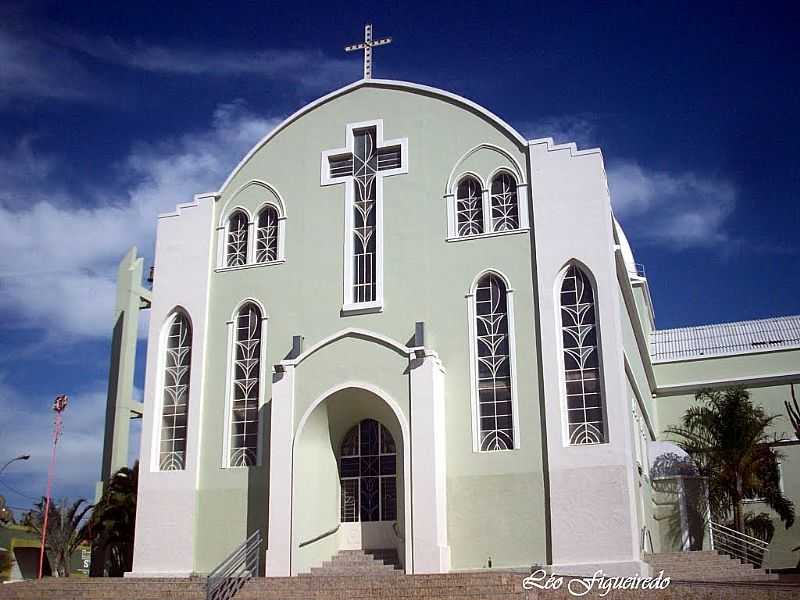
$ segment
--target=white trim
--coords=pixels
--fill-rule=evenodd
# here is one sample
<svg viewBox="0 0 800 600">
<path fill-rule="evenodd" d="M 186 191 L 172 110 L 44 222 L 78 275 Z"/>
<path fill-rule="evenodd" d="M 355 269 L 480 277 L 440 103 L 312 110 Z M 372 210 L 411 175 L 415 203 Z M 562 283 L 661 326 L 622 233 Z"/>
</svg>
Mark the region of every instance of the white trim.
<svg viewBox="0 0 800 600">
<path fill-rule="evenodd" d="M 472 101 L 452 93 L 429 86 L 394 80 L 372 79 L 367 80 L 362 79 L 332 92 L 308 104 L 292 114 L 265 136 L 248 152 L 231 172 L 216 194 L 221 195 L 244 166 L 258 150 L 284 129 L 304 115 L 322 105 L 361 87 L 368 87 L 394 89 L 417 92 L 451 101 L 485 118 L 493 123 L 515 141 L 522 150 L 530 143 L 512 127 L 492 112 Z"/>
<path fill-rule="evenodd" d="M 472 240 L 500 237 L 510 235 L 515 235 L 530 232 L 530 227 L 516 229 L 498 232 L 492 232 L 467 236 L 448 237 L 444 240 L 449 243 L 454 242 L 460 242 Z"/>
<path fill-rule="evenodd" d="M 783 346 L 770 348 L 765 346 L 761 348 L 702 355 L 684 357 L 661 359 L 653 359 L 651 364 L 655 365 L 690 362 L 720 358 L 726 358 L 740 356 L 746 356 L 764 354 L 768 354 L 785 351 L 795 351 L 800 350 L 800 343 L 789 346 Z"/>
<path fill-rule="evenodd" d="M 455 180 L 453 178 L 458 167 L 468 158 L 473 154 L 484 149 L 497 152 L 509 160 L 516 170 L 515 176 L 518 182 L 527 182 L 521 165 L 509 151 L 497 145 L 489 143 L 481 143 L 466 151 L 455 163 L 448 177 L 445 189 L 445 194 L 454 194 L 457 184 L 461 177 Z"/>
<path fill-rule="evenodd" d="M 773 373 L 761 375 L 715 379 L 707 379 L 677 384 L 659 386 L 655 391 L 657 397 L 680 395 L 691 393 L 703 388 L 714 388 L 735 385 L 742 385 L 748 387 L 766 387 L 778 384 L 793 383 L 800 381 L 800 371 L 781 373 Z"/>
<path fill-rule="evenodd" d="M 556 326 L 556 345 L 558 369 L 559 401 L 561 424 L 561 443 L 563 448 L 576 449 L 599 446 L 608 446 L 611 442 L 611 429 L 608 416 L 608 405 L 604 355 L 602 343 L 602 329 L 600 323 L 600 303 L 597 280 L 594 274 L 584 262 L 576 258 L 572 258 L 566 262 L 556 276 L 553 288 Z M 599 391 L 601 400 L 604 442 L 597 444 L 570 444 L 568 408 L 566 393 L 566 387 L 563 339 L 563 321 L 561 313 L 561 289 L 567 272 L 571 266 L 575 266 L 587 276 L 592 287 L 595 318 L 596 351 L 598 356 Z"/>
<path fill-rule="evenodd" d="M 447 213 L 446 217 L 447 227 L 446 241 L 458 241 L 470 239 L 477 239 L 504 234 L 511 234 L 530 230 L 530 221 L 528 201 L 529 191 L 529 184 L 521 165 L 511 153 L 502 147 L 493 144 L 483 143 L 472 148 L 462 155 L 452 168 L 446 184 L 444 197 Z M 498 232 L 494 231 L 491 206 L 491 185 L 495 176 L 502 172 L 506 173 L 514 178 L 517 188 L 517 206 L 519 225 L 517 229 Z M 483 233 L 465 236 L 458 235 L 457 210 L 457 187 L 466 176 L 472 176 L 480 182 L 482 193 Z M 470 170 L 464 170 L 455 175 L 459 166 L 469 157 L 482 149 L 490 150 L 498 153 L 512 163 L 511 168 L 507 165 L 500 165 L 494 168 L 487 177 L 483 177 L 477 172 Z"/>
<path fill-rule="evenodd" d="M 228 267 L 219 267 L 213 270 L 217 273 L 242 270 L 256 268 L 272 266 L 283 264 L 287 262 L 285 258 L 281 260 L 271 261 L 236 266 Z"/>
<path fill-rule="evenodd" d="M 230 212 L 228 207 L 234 201 L 236 197 L 249 187 L 262 187 L 275 196 L 275 201 L 267 200 L 261 204 L 274 204 L 278 208 L 279 216 L 288 216 L 286 210 L 286 205 L 284 199 L 275 186 L 266 181 L 257 179 L 253 179 L 239 187 L 228 199 L 222 207 L 219 214 L 218 226 L 224 226 L 226 219 L 226 215 Z M 256 214 L 262 209 L 260 207 Z"/>
<path fill-rule="evenodd" d="M 351 327 L 341 330 L 321 340 L 309 348 L 293 359 L 282 360 L 279 364 L 285 367 L 296 367 L 309 357 L 326 346 L 344 337 L 357 337 L 378 342 L 393 349 L 405 357 L 409 357 L 413 354 L 413 350 L 389 337 L 369 330 Z"/>
<path fill-rule="evenodd" d="M 261 410 L 266 402 L 266 385 L 268 373 L 267 368 L 267 330 L 269 317 L 263 304 L 254 297 L 247 297 L 239 302 L 231 313 L 230 319 L 226 322 L 227 336 L 225 396 L 223 419 L 223 441 L 220 468 L 227 469 L 247 469 L 253 466 L 234 467 L 230 465 L 230 443 L 232 419 L 233 385 L 235 365 L 236 320 L 242 308 L 249 304 L 255 305 L 261 313 L 261 335 L 259 351 L 259 361 L 258 436 L 257 457 L 256 466 L 261 466 L 263 457 L 263 432 L 265 425 L 262 421 Z"/>
<path fill-rule="evenodd" d="M 472 419 L 472 452 L 477 453 L 490 453 L 498 451 L 480 451 L 480 442 L 479 409 L 477 375 L 477 337 L 475 295 L 476 288 L 481 279 L 489 274 L 497 275 L 503 282 L 506 288 L 506 316 L 508 324 L 509 346 L 509 356 L 511 375 L 511 387 L 513 448 L 504 451 L 517 450 L 521 448 L 518 399 L 518 388 L 513 300 L 515 289 L 511 287 L 509 278 L 501 271 L 495 268 L 488 268 L 480 272 L 473 280 L 465 297 L 467 303 L 470 386 L 470 399 Z"/>
<path fill-rule="evenodd" d="M 196 355 L 195 332 L 194 324 L 187 310 L 182 305 L 176 305 L 169 312 L 163 322 L 159 333 L 157 361 L 154 412 L 151 449 L 149 470 L 154 473 L 179 473 L 188 471 L 188 464 L 190 447 L 189 442 L 190 429 L 189 424 L 189 410 L 191 406 L 191 377 L 194 360 Z M 183 314 L 189 325 L 191 334 L 189 365 L 190 370 L 189 379 L 189 389 L 187 393 L 187 410 L 186 445 L 183 469 L 165 471 L 160 468 L 160 453 L 162 430 L 164 399 L 164 391 L 166 360 L 166 345 L 170 329 L 179 313 Z"/>
<path fill-rule="evenodd" d="M 376 385 L 360 381 L 351 380 L 331 387 L 318 396 L 307 409 L 299 421 L 293 436 L 291 448 L 292 473 L 291 482 L 291 532 L 295 531 L 296 517 L 294 507 L 294 459 L 297 443 L 300 438 L 306 422 L 316 408 L 334 394 L 345 389 L 361 389 L 369 392 L 385 402 L 393 412 L 399 424 L 403 438 L 402 443 L 403 452 L 404 524 L 405 569 L 408 574 L 413 573 L 413 530 L 411 492 L 412 485 L 411 472 L 411 442 L 410 427 L 400 406 L 386 391 Z M 295 576 L 295 546 L 293 538 L 291 544 L 291 574 Z"/>
<path fill-rule="evenodd" d="M 372 120 L 346 124 L 345 147 L 322 151 L 320 163 L 320 186 L 326 186 L 344 184 L 345 188 L 344 217 L 345 231 L 343 243 L 343 265 L 342 310 L 345 314 L 354 311 L 356 307 L 370 309 L 384 306 L 384 257 L 383 178 L 408 173 L 408 138 L 384 140 L 383 131 L 383 118 Z M 376 299 L 368 303 L 355 303 L 353 299 L 353 217 L 355 190 L 352 176 L 345 176 L 334 179 L 330 177 L 329 161 L 331 157 L 343 154 L 354 154 L 354 133 L 356 129 L 376 128 L 376 153 L 380 147 L 393 146 L 400 146 L 401 154 L 401 162 L 399 167 L 377 172 L 375 178 L 375 249 L 376 253 L 375 275 Z"/>
</svg>

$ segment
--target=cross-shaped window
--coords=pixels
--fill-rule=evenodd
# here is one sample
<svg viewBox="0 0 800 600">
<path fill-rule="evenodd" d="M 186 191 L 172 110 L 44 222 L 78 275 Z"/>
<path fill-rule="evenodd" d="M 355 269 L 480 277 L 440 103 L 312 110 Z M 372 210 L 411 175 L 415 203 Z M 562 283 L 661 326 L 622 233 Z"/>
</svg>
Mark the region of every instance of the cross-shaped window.
<svg viewBox="0 0 800 600">
<path fill-rule="evenodd" d="M 382 142 L 382 121 L 348 125 L 347 147 L 322 153 L 322 185 L 345 183 L 346 189 L 345 238 L 343 311 L 381 310 L 383 305 L 383 257 L 382 253 L 383 241 L 382 205 L 383 199 L 383 177 L 408 172 L 406 139 Z"/>
</svg>

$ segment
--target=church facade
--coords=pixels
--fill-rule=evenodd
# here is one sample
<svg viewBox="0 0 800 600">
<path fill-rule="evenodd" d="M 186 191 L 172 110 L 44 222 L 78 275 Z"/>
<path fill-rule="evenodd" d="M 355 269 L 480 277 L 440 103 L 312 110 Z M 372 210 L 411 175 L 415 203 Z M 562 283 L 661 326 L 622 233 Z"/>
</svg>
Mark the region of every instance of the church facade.
<svg viewBox="0 0 800 600">
<path fill-rule="evenodd" d="M 139 493 L 133 576 L 206 574 L 253 531 L 262 531 L 268 577 L 304 573 L 343 549 L 394 549 L 406 573 L 428 573 L 550 564 L 563 573 L 645 574 L 644 552 L 671 548 L 652 489 L 650 468 L 665 426 L 675 424 L 698 387 L 740 382 L 776 401 L 800 375 L 800 339 L 714 355 L 691 349 L 668 356 L 670 333 L 656 332 L 648 285 L 612 212 L 601 152 L 526 138 L 489 111 L 457 95 L 415 84 L 366 78 L 319 99 L 288 118 L 246 155 L 217 193 L 203 194 L 159 218 L 146 370 Z"/>
</svg>

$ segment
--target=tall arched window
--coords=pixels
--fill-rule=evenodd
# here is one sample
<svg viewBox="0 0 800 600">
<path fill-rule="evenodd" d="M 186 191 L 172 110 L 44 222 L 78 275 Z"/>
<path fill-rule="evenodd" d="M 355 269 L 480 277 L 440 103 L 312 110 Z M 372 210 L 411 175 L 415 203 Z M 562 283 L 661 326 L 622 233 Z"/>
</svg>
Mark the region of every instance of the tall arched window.
<svg viewBox="0 0 800 600">
<path fill-rule="evenodd" d="M 517 194 L 517 181 L 513 176 L 506 172 L 500 172 L 492 179 L 491 186 L 491 199 L 492 227 L 495 232 L 514 230 L 520 228 Z"/>
<path fill-rule="evenodd" d="M 181 311 L 176 311 L 169 326 L 165 347 L 165 356 L 163 380 L 163 394 L 159 453 L 159 469 L 163 471 L 176 470 L 183 470 L 186 464 L 187 430 L 192 332 L 188 317 Z"/>
<path fill-rule="evenodd" d="M 242 266 L 247 263 L 248 241 L 248 232 L 249 226 L 248 217 L 243 211 L 236 211 L 229 217 L 226 250 L 226 266 Z"/>
<path fill-rule="evenodd" d="M 457 187 L 456 200 L 457 231 L 459 236 L 468 236 L 483 233 L 484 229 L 483 220 L 483 211 L 482 188 L 481 184 L 475 177 L 469 176 L 465 176 L 459 183 Z"/>
<path fill-rule="evenodd" d="M 479 450 L 484 451 L 505 450 L 514 449 L 514 436 L 511 365 L 511 350 L 506 285 L 500 277 L 490 272 L 481 278 L 475 290 L 475 316 L 477 395 L 477 402 L 479 433 Z"/>
<path fill-rule="evenodd" d="M 341 506 L 341 522 L 394 521 L 397 517 L 397 490 L 396 481 L 397 455 L 395 443 L 391 434 L 383 425 L 372 419 L 365 419 L 349 431 L 342 442 L 340 458 Z"/>
<path fill-rule="evenodd" d="M 229 464 L 233 467 L 251 466 L 257 464 L 258 454 L 259 404 L 262 334 L 262 313 L 254 303 L 248 303 L 242 307 L 236 318 L 232 395 L 231 406 L 230 451 Z"/>
<path fill-rule="evenodd" d="M 587 274 L 574 264 L 567 268 L 562 285 L 560 297 L 565 377 L 565 389 L 569 445 L 597 444 L 606 442 L 603 400 L 598 343 L 598 330 L 593 287 Z"/>
<path fill-rule="evenodd" d="M 256 240 L 256 251 L 255 262 L 260 263 L 274 261 L 278 260 L 278 256 L 279 217 L 277 209 L 273 205 L 268 205 L 259 213 L 257 221 Z"/>
</svg>

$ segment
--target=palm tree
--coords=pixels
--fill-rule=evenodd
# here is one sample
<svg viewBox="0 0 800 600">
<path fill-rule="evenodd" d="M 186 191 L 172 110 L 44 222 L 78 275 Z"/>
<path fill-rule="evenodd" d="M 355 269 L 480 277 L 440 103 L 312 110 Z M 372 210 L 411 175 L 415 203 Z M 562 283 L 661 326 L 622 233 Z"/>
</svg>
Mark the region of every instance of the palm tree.
<svg viewBox="0 0 800 600">
<path fill-rule="evenodd" d="M 84 520 L 85 515 L 92 508 L 83 498 L 70 503 L 66 498 L 56 503 L 51 502 L 47 526 L 46 549 L 50 551 L 54 557 L 56 570 L 59 576 L 68 577 L 70 573 L 70 561 L 73 554 L 81 544 L 87 540 L 87 529 Z M 43 496 L 41 501 L 35 504 L 33 509 L 25 515 L 24 523 L 32 528 L 41 536 L 43 525 L 46 500 Z"/>
<path fill-rule="evenodd" d="M 137 461 L 132 469 L 125 467 L 116 472 L 109 481 L 100 500 L 96 506 L 89 523 L 94 543 L 100 547 L 100 555 L 108 559 L 108 576 L 121 576 L 127 571 L 131 570 L 132 566 L 139 465 Z"/>
<path fill-rule="evenodd" d="M 700 404 L 690 407 L 682 418 L 680 427 L 667 428 L 666 433 L 676 436 L 678 445 L 686 451 L 695 462 L 701 475 L 708 478 L 711 515 L 720 520 L 726 520 L 733 513 L 733 528 L 740 532 L 747 530 L 742 502 L 749 498 L 760 498 L 776 512 L 788 529 L 794 523 L 794 507 L 792 502 L 782 494 L 779 485 L 778 453 L 769 447 L 770 440 L 767 431 L 778 415 L 769 415 L 760 407 L 753 405 L 748 391 L 741 387 L 732 387 L 722 390 L 700 390 L 694 399 Z"/>
</svg>

